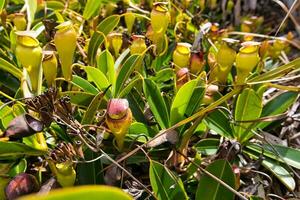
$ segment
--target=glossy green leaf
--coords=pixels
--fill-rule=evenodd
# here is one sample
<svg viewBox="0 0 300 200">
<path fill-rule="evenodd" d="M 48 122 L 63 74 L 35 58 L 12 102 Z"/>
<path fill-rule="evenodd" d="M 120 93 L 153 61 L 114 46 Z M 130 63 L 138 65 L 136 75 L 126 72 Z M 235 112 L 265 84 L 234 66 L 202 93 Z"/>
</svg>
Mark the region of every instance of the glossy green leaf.
<svg viewBox="0 0 300 200">
<path fill-rule="evenodd" d="M 290 191 L 293 191 L 295 188 L 296 184 L 294 179 L 290 173 L 283 167 L 280 164 L 280 162 L 275 161 L 269 158 L 265 158 L 262 162 L 262 165 L 267 169 L 283 183 Z M 258 159 L 259 155 L 258 153 L 248 151 L 243 151 L 246 153 L 252 158 Z"/>
<path fill-rule="evenodd" d="M 85 125 L 86 124 L 91 124 L 93 121 L 99 107 L 102 101 L 104 94 L 103 92 L 99 92 L 98 95 L 95 96 L 88 107 L 82 119 L 81 124 Z"/>
<path fill-rule="evenodd" d="M 125 83 L 128 79 L 130 75 L 133 71 L 136 66 L 136 65 L 141 57 L 140 55 L 131 55 L 124 63 L 121 68 L 117 76 L 116 83 L 114 91 L 114 96 L 117 97 L 121 91 L 125 86 Z"/>
<path fill-rule="evenodd" d="M 78 106 L 83 107 L 87 107 L 93 99 L 95 95 L 94 95 L 90 93 L 78 91 L 68 91 L 66 92 L 62 92 L 62 95 L 68 95 L 70 97 L 71 103 L 72 103 Z"/>
<path fill-rule="evenodd" d="M 63 10 L 65 6 L 63 2 L 56 1 L 54 0 L 49 0 L 51 1 L 47 1 L 47 9 L 48 9 L 57 10 L 55 11 Z"/>
<path fill-rule="evenodd" d="M 37 150 L 31 147 L 21 143 L 17 142 L 4 142 L 0 141 L 0 159 L 14 159 L 18 157 L 29 156 L 38 156 L 46 154 L 48 152 Z"/>
<path fill-rule="evenodd" d="M 136 139 L 137 141 L 145 143 L 146 142 L 155 135 L 156 132 L 147 125 L 144 124 L 139 122 L 133 122 L 129 128 L 128 135 L 126 136 L 133 138 L 131 139 Z"/>
<path fill-rule="evenodd" d="M 256 93 L 253 89 L 247 88 L 243 90 L 243 91 L 238 97 L 235 107 L 235 116 L 236 124 L 235 129 L 234 136 L 238 141 L 242 143 L 247 140 L 253 136 L 253 133 L 250 131 L 253 125 L 253 123 L 249 122 L 243 122 L 249 120 L 254 120 L 260 117 L 262 110 L 262 100 Z"/>
<path fill-rule="evenodd" d="M 263 108 L 262 112 L 261 117 L 265 117 L 279 114 L 283 113 L 294 103 L 298 96 L 298 93 L 296 92 L 285 92 L 276 97 L 267 103 Z M 273 122 L 261 122 L 257 124 L 257 127 L 262 129 L 272 123 Z"/>
<path fill-rule="evenodd" d="M 72 84 L 83 90 L 85 92 L 86 92 L 96 95 L 99 93 L 99 90 L 95 87 L 89 82 L 85 79 L 80 77 L 81 76 L 73 75 L 72 78 L 73 76 L 72 80 Z"/>
<path fill-rule="evenodd" d="M 181 179 L 177 177 L 174 173 L 161 164 L 155 161 L 151 161 L 150 164 L 149 176 L 151 185 L 157 199 L 162 200 L 169 200 L 178 199 L 182 200 L 187 199 L 187 195 L 184 189 L 183 183 L 182 183 Z"/>
<path fill-rule="evenodd" d="M 100 0 L 87 0 L 83 13 L 83 18 L 86 20 L 90 19 L 92 17 L 96 14 L 97 10 L 99 13 L 99 9 L 102 1 Z"/>
<path fill-rule="evenodd" d="M 78 186 L 76 187 L 61 189 L 54 190 L 49 193 L 46 195 L 37 195 L 35 194 L 27 196 L 20 198 L 20 200 L 37 200 L 35 199 L 44 200 L 71 200 L 78 199 L 83 200 L 100 199 L 121 200 L 132 200 L 133 198 L 124 192 L 122 190 L 115 187 L 109 186 Z"/>
<path fill-rule="evenodd" d="M 233 131 L 230 125 L 229 118 L 229 114 L 224 111 L 220 109 L 218 109 L 208 114 L 204 119 L 205 122 L 210 129 L 214 131 L 220 135 L 225 137 L 228 138 L 233 138 Z"/>
<path fill-rule="evenodd" d="M 155 83 L 152 80 L 148 79 L 144 79 L 143 86 L 144 93 L 147 100 L 149 104 L 149 106 L 156 120 L 161 127 L 162 128 L 164 129 L 169 127 L 170 126 L 169 119 L 169 114 L 166 105 L 159 89 Z"/>
<path fill-rule="evenodd" d="M 27 168 L 27 163 L 26 159 L 22 159 L 14 166 L 13 166 L 9 172 L 10 177 L 14 177 L 19 174 L 25 172 Z"/>
<path fill-rule="evenodd" d="M 95 31 L 92 36 L 89 43 L 88 52 L 88 59 L 91 65 L 94 65 L 97 51 L 99 47 L 103 42 L 104 40 L 104 36 L 101 34 Z M 120 20 L 120 16 L 118 15 L 112 15 L 101 21 L 101 22 L 97 27 L 97 31 L 101 32 L 105 35 L 109 34 L 118 24 Z"/>
<path fill-rule="evenodd" d="M 130 81 L 122 90 L 119 95 L 120 98 L 122 98 L 128 95 L 129 93 L 132 89 L 133 88 L 139 84 L 141 84 L 142 80 L 141 76 L 138 75 L 136 76 L 130 80 Z"/>
<path fill-rule="evenodd" d="M 174 99 L 171 107 L 170 118 L 171 125 L 173 125 L 182 120 L 188 117 L 193 114 L 193 113 L 198 107 L 205 93 L 205 88 L 202 82 L 197 79 L 194 79 L 183 85 L 179 90 L 176 95 Z"/>
<path fill-rule="evenodd" d="M 198 152 L 204 155 L 211 155 L 216 154 L 220 144 L 220 140 L 219 139 L 211 138 L 205 138 L 207 139 L 203 139 L 199 142 L 193 146 L 196 150 Z"/>
<path fill-rule="evenodd" d="M 22 75 L 22 71 L 15 66 L 10 63 L 2 58 L 0 56 L 0 69 L 1 69 L 8 72 L 14 76 L 18 79 L 21 80 Z"/>
<path fill-rule="evenodd" d="M 163 69 L 159 71 L 154 75 L 156 76 L 151 77 L 152 80 L 157 83 L 161 83 L 171 80 L 173 77 L 174 79 L 174 70 L 170 68 L 167 68 Z"/>
<path fill-rule="evenodd" d="M 285 162 L 289 165 L 298 169 L 300 169 L 300 150 L 289 147 L 278 145 L 273 145 L 271 146 L 266 144 L 261 147 L 255 144 L 250 144 L 246 147 L 254 151 L 259 153 L 263 153 L 263 155 L 278 161 L 283 162 L 281 163 Z M 263 152 L 262 150 L 263 147 Z"/>
<path fill-rule="evenodd" d="M 97 60 L 97 65 L 98 69 L 99 69 L 106 75 L 107 75 L 109 81 L 111 82 L 114 86 L 116 77 L 115 73 L 114 64 L 114 59 L 112 55 L 108 50 L 104 50 L 99 56 Z"/>
<path fill-rule="evenodd" d="M 205 199 L 214 200 L 226 199 L 227 200 L 233 200 L 235 195 L 230 191 L 218 182 L 207 175 L 203 174 L 200 179 L 196 193 L 196 199 L 201 199 L 205 196 Z M 207 166 L 206 170 L 233 188 L 235 188 L 235 176 L 232 170 L 231 166 L 228 161 L 224 160 L 217 160 Z"/>
<path fill-rule="evenodd" d="M 100 91 L 105 91 L 111 84 L 107 79 L 105 75 L 97 68 L 88 66 L 83 69 L 86 71 L 88 78 L 89 81 L 94 82 L 97 87 Z M 110 88 L 106 93 L 105 97 L 111 97 L 111 93 Z"/>
<path fill-rule="evenodd" d="M 7 128 L 8 124 L 9 126 L 10 121 L 14 119 L 15 116 L 13 114 L 13 109 L 11 107 L 7 106 L 3 107 L 0 111 L 0 118 L 1 124 L 3 128 Z M 3 104 L 0 100 L 0 106 L 4 105 Z"/>
</svg>

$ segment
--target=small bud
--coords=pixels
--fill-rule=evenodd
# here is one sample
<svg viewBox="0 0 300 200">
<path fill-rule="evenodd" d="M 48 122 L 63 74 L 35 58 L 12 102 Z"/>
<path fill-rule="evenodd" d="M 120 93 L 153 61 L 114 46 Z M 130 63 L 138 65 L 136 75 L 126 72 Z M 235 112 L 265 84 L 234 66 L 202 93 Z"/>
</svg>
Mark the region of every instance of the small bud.
<svg viewBox="0 0 300 200">
<path fill-rule="evenodd" d="M 163 34 L 166 32 L 168 25 L 170 21 L 170 14 L 168 10 L 167 5 L 169 3 L 163 2 L 157 2 L 153 4 L 153 7 L 151 13 L 151 23 L 153 30 L 157 35 L 157 33 L 161 33 Z"/>
<path fill-rule="evenodd" d="M 193 52 L 191 56 L 190 63 L 190 68 L 189 66 L 191 73 L 196 74 L 201 73 L 199 72 L 203 71 L 203 66 L 204 68 L 205 62 L 203 52 Z"/>
<path fill-rule="evenodd" d="M 128 130 L 128 129 L 132 122 L 132 114 L 127 99 L 112 99 L 108 102 L 106 118 L 106 123 L 108 127 L 114 135 L 116 139 L 117 145 L 120 150 L 123 148 L 125 136 Z"/>
<path fill-rule="evenodd" d="M 42 54 L 42 50 L 40 46 L 39 45 L 39 41 L 32 36 L 31 37 L 30 32 L 23 31 L 21 32 L 16 32 L 17 36 L 16 55 L 17 58 L 22 66 L 27 70 L 30 80 L 31 89 L 33 92 L 37 92 L 39 84 L 39 77 L 41 68 Z"/>
<path fill-rule="evenodd" d="M 39 184 L 35 176 L 31 175 L 32 174 L 21 173 L 13 178 L 8 184 L 5 189 L 6 198 L 9 200 L 13 200 L 24 195 L 36 192 L 39 190 Z"/>
<path fill-rule="evenodd" d="M 15 13 L 14 15 L 13 22 L 15 26 L 17 31 L 24 31 L 26 29 L 27 23 L 25 17 L 26 16 L 22 13 Z"/>
<path fill-rule="evenodd" d="M 191 53 L 190 51 L 191 45 L 188 43 L 178 43 L 173 53 L 173 61 L 175 65 L 181 68 L 186 67 L 190 66 L 189 65 Z"/>
<path fill-rule="evenodd" d="M 218 92 L 219 88 L 217 85 L 208 85 L 206 88 L 206 92 L 204 98 L 203 97 L 203 102 L 206 106 L 207 105 L 213 102 L 214 101 L 214 97 L 213 97 L 216 92 Z"/>
<path fill-rule="evenodd" d="M 56 173 L 56 175 L 58 183 L 63 187 L 70 187 L 74 185 L 76 178 L 76 172 L 73 167 L 73 165 L 71 161 L 67 161 L 65 162 L 56 164 L 57 175 Z"/>
<path fill-rule="evenodd" d="M 189 72 L 188 68 L 182 68 L 178 70 L 176 74 L 176 85 L 177 89 L 178 89 L 190 80 Z"/>
<path fill-rule="evenodd" d="M 130 51 L 131 55 L 134 54 L 142 54 L 147 48 L 146 44 L 145 43 L 145 37 L 142 35 L 133 35 L 132 38 L 133 39 L 132 44 L 130 47 Z"/>
<path fill-rule="evenodd" d="M 242 44 L 243 46 L 239 51 L 239 52 L 236 57 L 237 80 L 237 84 L 243 84 L 245 81 L 250 72 L 253 70 L 258 63 L 260 59 L 258 52 L 259 48 L 258 49 L 258 44 L 253 42 L 249 43 L 248 41 L 248 43 L 244 43 Z"/>
<path fill-rule="evenodd" d="M 116 58 L 117 57 L 118 57 L 120 51 L 123 43 L 122 35 L 121 33 L 117 33 L 113 32 L 114 33 L 110 33 L 107 37 L 109 43 L 109 47 L 112 52 L 113 50 L 113 52 Z"/>
<path fill-rule="evenodd" d="M 58 51 L 59 59 L 61 63 L 62 71 L 63 75 L 66 80 L 71 80 L 72 78 L 72 67 L 73 59 L 76 47 L 77 34 L 73 27 L 72 22 L 68 21 L 61 24 L 56 27 L 57 31 L 54 37 L 54 41 L 57 51 Z"/>
<path fill-rule="evenodd" d="M 44 55 L 42 63 L 43 71 L 45 78 L 47 82 L 48 87 L 52 87 L 55 86 L 55 79 L 57 75 L 57 68 L 58 62 L 57 64 L 57 59 L 54 52 L 52 51 L 44 51 Z"/>
<path fill-rule="evenodd" d="M 129 33 L 133 32 L 132 31 L 132 30 L 135 20 L 136 17 L 135 16 L 132 12 L 132 9 L 128 8 L 130 9 L 127 9 L 127 11 L 124 18 L 125 18 L 126 27 L 127 27 Z"/>
</svg>

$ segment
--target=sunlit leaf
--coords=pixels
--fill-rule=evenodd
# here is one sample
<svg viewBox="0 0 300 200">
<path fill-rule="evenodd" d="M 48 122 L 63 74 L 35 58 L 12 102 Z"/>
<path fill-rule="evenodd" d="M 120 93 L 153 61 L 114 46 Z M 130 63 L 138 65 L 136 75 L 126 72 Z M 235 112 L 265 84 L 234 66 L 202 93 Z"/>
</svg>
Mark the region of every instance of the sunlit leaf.
<svg viewBox="0 0 300 200">
<path fill-rule="evenodd" d="M 171 125 L 173 125 L 182 120 L 190 116 L 198 107 L 200 103 L 201 102 L 205 92 L 205 88 L 202 82 L 197 79 L 190 81 L 182 86 L 177 93 L 173 101 L 171 108 L 170 119 Z"/>
<path fill-rule="evenodd" d="M 86 66 L 84 69 L 86 72 L 88 76 L 88 80 L 95 83 L 95 84 L 100 91 L 105 91 L 111 84 L 107 79 L 106 77 L 98 68 Z M 106 94 L 107 97 L 109 97 L 111 96 L 111 92 L 110 89 L 109 89 Z"/>
<path fill-rule="evenodd" d="M 243 122 L 249 120 L 254 120 L 260 117 L 262 110 L 262 100 L 256 93 L 253 89 L 248 88 L 243 90 L 243 91 L 238 97 L 235 108 L 235 119 L 237 124 L 236 124 L 235 128 L 234 137 L 238 139 L 241 143 L 249 139 L 254 134 L 250 131 L 254 123 L 248 122 Z"/>
<path fill-rule="evenodd" d="M 120 19 L 120 16 L 118 15 L 112 15 L 103 20 L 97 27 L 97 31 L 96 30 L 93 34 L 90 40 L 88 50 L 88 59 L 91 65 L 94 65 L 97 51 L 99 47 L 103 42 L 104 40 L 104 36 L 101 34 L 97 32 L 98 31 L 104 33 L 102 34 L 106 35 L 112 31 L 118 24 Z"/>
<path fill-rule="evenodd" d="M 87 0 L 83 13 L 83 17 L 86 21 L 87 20 L 94 16 L 99 9 L 102 1 L 100 0 Z"/>
<path fill-rule="evenodd" d="M 125 83 L 136 66 L 136 65 L 141 57 L 140 55 L 132 55 L 125 61 L 120 70 L 117 77 L 116 82 L 114 93 L 114 96 L 118 96 L 122 89 L 125 85 Z"/>
<path fill-rule="evenodd" d="M 31 147 L 21 143 L 17 142 L 4 142 L 0 141 L 0 160 L 5 159 L 14 159 L 19 157 L 28 156 L 39 156 L 44 154 L 47 152 L 43 151 L 37 150 Z"/>
</svg>

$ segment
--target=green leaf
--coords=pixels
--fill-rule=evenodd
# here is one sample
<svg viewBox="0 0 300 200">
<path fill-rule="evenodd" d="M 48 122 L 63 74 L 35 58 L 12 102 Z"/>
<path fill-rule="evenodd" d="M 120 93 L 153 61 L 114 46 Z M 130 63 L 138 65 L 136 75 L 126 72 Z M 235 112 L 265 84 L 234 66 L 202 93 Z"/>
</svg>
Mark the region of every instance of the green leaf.
<svg viewBox="0 0 300 200">
<path fill-rule="evenodd" d="M 116 77 L 115 73 L 114 64 L 114 59 L 111 53 L 106 49 L 100 54 L 97 61 L 97 65 L 98 69 L 99 69 L 106 75 L 107 75 L 109 81 L 111 82 L 114 86 Z"/>
<path fill-rule="evenodd" d="M 55 11 L 63 10 L 65 6 L 63 2 L 61 2 L 54 0 L 49 0 L 51 1 L 47 1 L 47 9 L 51 9 Z"/>
<path fill-rule="evenodd" d="M 38 150 L 24 144 L 16 142 L 4 142 L 0 141 L 0 160 L 5 159 L 14 159 L 19 157 L 28 156 L 38 156 L 46 154 L 48 152 Z"/>
<path fill-rule="evenodd" d="M 258 82 L 262 81 L 273 80 L 280 77 L 284 76 L 289 73 L 296 70 L 300 67 L 300 58 L 298 58 L 292 61 L 287 64 L 281 66 L 267 72 L 255 77 L 250 79 L 247 83 L 251 83 Z"/>
<path fill-rule="evenodd" d="M 264 161 L 263 159 L 262 165 L 275 175 L 290 191 L 292 191 L 294 190 L 296 185 L 295 181 L 290 173 L 283 167 L 281 165 L 270 159 L 265 159 Z"/>
<path fill-rule="evenodd" d="M 131 90 L 127 96 L 128 102 L 129 100 L 129 105 L 135 120 L 142 123 L 147 124 L 148 122 L 146 118 L 145 119 L 144 110 L 145 105 L 143 99 L 142 100 L 142 95 L 134 89 L 132 90 Z"/>
<path fill-rule="evenodd" d="M 71 200 L 78 199 L 83 200 L 100 199 L 121 200 L 132 200 L 133 198 L 129 195 L 118 188 L 110 186 L 76 186 L 78 187 L 73 187 L 69 188 L 59 189 L 51 191 L 46 195 L 35 194 L 26 196 L 20 198 L 20 200 L 37 200 L 35 199 L 44 200 Z"/>
<path fill-rule="evenodd" d="M 9 126 L 10 120 L 11 122 L 14 118 L 15 117 L 13 113 L 13 109 L 11 107 L 7 106 L 3 107 L 0 111 L 0 118 L 1 124 L 3 128 L 7 128 L 8 124 Z M 0 106 L 4 105 L 3 104 L 0 100 Z"/>
<path fill-rule="evenodd" d="M 86 20 L 88 20 L 95 15 L 98 10 L 99 13 L 99 9 L 102 1 L 100 0 L 87 0 L 83 13 L 83 18 Z"/>
<path fill-rule="evenodd" d="M 5 7 L 6 0 L 0 0 L 0 14 Z"/>
<path fill-rule="evenodd" d="M 93 99 L 95 95 L 94 95 L 90 93 L 78 91 L 65 91 L 67 92 L 62 92 L 62 95 L 66 95 L 70 97 L 71 101 L 71 103 L 81 107 L 87 107 Z"/>
<path fill-rule="evenodd" d="M 233 133 L 232 129 L 230 125 L 228 113 L 227 113 L 220 109 L 218 109 L 208 114 L 204 119 L 204 120 L 206 124 L 209 128 L 217 133 L 222 136 L 228 138 L 233 138 Z"/>
<path fill-rule="evenodd" d="M 152 80 L 148 79 L 144 79 L 143 86 L 144 93 L 147 100 L 149 104 L 149 106 L 156 120 L 163 130 L 169 127 L 170 126 L 169 119 L 169 114 L 165 103 L 160 91 L 158 87 Z"/>
<path fill-rule="evenodd" d="M 133 71 L 136 66 L 136 65 L 141 57 L 140 55 L 131 55 L 125 62 L 122 66 L 118 74 L 116 81 L 116 83 L 114 91 L 114 95 L 115 97 L 119 96 L 120 91 L 121 93 L 122 88 L 124 88 L 125 84 L 125 83 L 128 79 L 130 75 Z"/>
<path fill-rule="evenodd" d="M 164 166 L 159 163 L 155 161 L 150 161 L 150 168 L 149 172 L 150 182 L 153 190 L 156 196 L 159 200 L 169 200 L 178 199 L 182 200 L 187 199 L 187 195 L 184 189 L 183 183 L 182 183 L 181 179 L 177 177 L 177 176 Z"/>
<path fill-rule="evenodd" d="M 104 94 L 103 92 L 99 92 L 98 95 L 95 96 L 88 107 L 82 119 L 81 124 L 85 125 L 86 124 L 91 124 L 93 121 L 99 107 L 102 101 Z"/>
<path fill-rule="evenodd" d="M 252 150 L 261 154 L 263 153 L 263 155 L 273 159 L 280 162 L 284 163 L 285 162 L 289 165 L 298 169 L 300 169 L 300 150 L 289 147 L 284 146 L 280 145 L 273 145 L 271 146 L 266 144 L 261 147 L 255 144 L 250 144 L 246 146 L 246 147 Z M 263 152 L 262 150 L 263 147 Z"/>
<path fill-rule="evenodd" d="M 101 159 L 96 160 L 96 161 L 88 163 L 79 163 L 76 168 L 78 183 L 79 185 L 96 184 L 104 184 L 104 180 L 103 173 L 98 173 L 103 169 Z M 100 155 L 94 152 L 89 149 L 88 149 L 84 152 L 84 156 L 85 160 L 91 160 L 95 159 Z"/>
<path fill-rule="evenodd" d="M 219 139 L 211 138 L 205 138 L 207 139 L 203 139 L 199 142 L 193 146 L 196 150 L 198 152 L 201 154 L 206 155 L 212 155 L 216 153 L 218 149 L 220 144 L 220 140 Z"/>
<path fill-rule="evenodd" d="M 19 174 L 25 172 L 27 168 L 27 163 L 26 159 L 21 159 L 17 164 L 10 169 L 9 173 L 10 177 L 14 177 Z"/>
<path fill-rule="evenodd" d="M 247 88 L 243 90 L 243 91 L 238 97 L 235 107 L 235 118 L 237 125 L 235 126 L 235 130 L 234 135 L 237 140 L 242 143 L 246 141 L 253 136 L 253 133 L 250 131 L 254 123 L 250 122 L 242 122 L 244 121 L 251 120 L 255 120 L 259 118 L 261 114 L 262 110 L 262 100 L 256 93 L 253 89 Z"/>
<path fill-rule="evenodd" d="M 22 71 L 15 66 L 8 62 L 2 58 L 0 56 L 0 69 L 1 69 L 8 72 L 14 76 L 18 79 L 21 80 L 22 76 Z"/>
<path fill-rule="evenodd" d="M 262 165 L 268 170 L 275 176 L 277 177 L 279 181 L 283 183 L 290 191 L 292 191 L 294 190 L 296 185 L 295 181 L 292 176 L 285 168 L 280 165 L 280 163 L 269 158 L 265 158 L 262 162 Z M 259 154 L 244 150 L 245 154 L 246 153 L 252 158 L 258 159 L 259 155 Z"/>
<path fill-rule="evenodd" d="M 94 65 L 96 54 L 99 47 L 103 42 L 104 40 L 104 36 L 101 34 L 97 32 L 98 31 L 103 33 L 105 35 L 109 34 L 118 24 L 120 20 L 120 16 L 118 15 L 112 15 L 101 21 L 101 22 L 97 27 L 97 31 L 96 30 L 93 34 L 90 40 L 88 48 L 88 59 L 91 65 Z"/>
<path fill-rule="evenodd" d="M 196 199 L 201 199 L 205 196 L 205 199 L 213 200 L 217 200 L 224 199 L 229 200 L 234 199 L 234 194 L 218 182 L 207 175 L 203 174 L 200 179 L 196 193 Z M 231 166 L 228 161 L 224 160 L 217 160 L 212 163 L 206 167 L 206 170 L 233 188 L 235 188 L 235 176 L 232 170 Z"/>
<path fill-rule="evenodd" d="M 133 78 L 132 79 L 122 90 L 119 95 L 120 98 L 122 98 L 128 95 L 133 88 L 139 84 L 142 80 L 141 76 L 138 75 Z"/>
<path fill-rule="evenodd" d="M 186 118 L 193 114 L 193 113 L 198 107 L 200 103 L 201 102 L 205 92 L 205 88 L 202 81 L 196 79 L 190 81 L 182 86 L 177 93 L 174 99 L 171 107 L 170 118 L 171 125 L 173 125 Z"/>
<path fill-rule="evenodd" d="M 99 90 L 96 88 L 89 82 L 85 79 L 84 79 L 79 76 L 75 75 L 71 76 L 73 77 L 72 80 L 72 84 L 83 90 L 85 92 L 86 92 L 96 95 L 99 93 Z"/>
<path fill-rule="evenodd" d="M 196 153 L 196 154 L 193 159 L 193 163 L 190 163 L 187 167 L 186 174 L 187 172 L 187 177 L 190 178 L 188 177 L 193 177 L 196 172 L 199 171 L 199 167 L 197 165 L 201 166 L 199 165 L 201 165 L 202 158 L 201 160 L 201 155 L 200 153 Z"/>
<path fill-rule="evenodd" d="M 129 128 L 128 134 L 127 136 L 133 139 L 136 139 L 137 141 L 145 143 L 146 142 L 155 135 L 156 132 L 147 125 L 144 124 L 139 122 L 133 122 Z"/>
<path fill-rule="evenodd" d="M 95 84 L 100 91 L 104 91 L 111 85 L 104 74 L 98 69 L 94 67 L 92 67 L 88 66 L 84 68 L 88 76 L 88 80 L 95 83 Z M 106 93 L 106 95 L 105 96 L 109 98 L 110 96 L 111 98 L 111 93 L 110 88 Z"/>
<path fill-rule="evenodd" d="M 25 2 L 27 13 L 27 30 L 29 30 L 34 20 L 36 9 L 37 11 L 37 1 L 35 0 L 25 0 Z"/>
<path fill-rule="evenodd" d="M 294 103 L 297 98 L 299 93 L 297 92 L 285 92 L 276 97 L 267 103 L 263 108 L 262 112 L 261 117 L 273 116 L 274 115 L 280 114 L 284 112 Z M 266 127 L 272 123 L 273 122 L 261 122 L 257 124 L 257 127 L 262 129 Z"/>
</svg>

